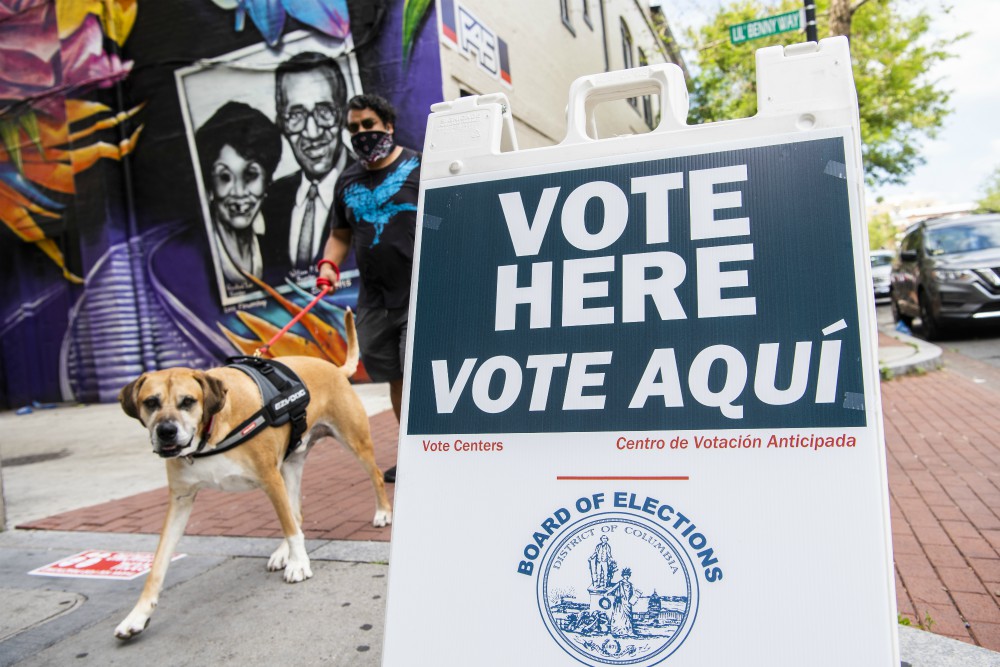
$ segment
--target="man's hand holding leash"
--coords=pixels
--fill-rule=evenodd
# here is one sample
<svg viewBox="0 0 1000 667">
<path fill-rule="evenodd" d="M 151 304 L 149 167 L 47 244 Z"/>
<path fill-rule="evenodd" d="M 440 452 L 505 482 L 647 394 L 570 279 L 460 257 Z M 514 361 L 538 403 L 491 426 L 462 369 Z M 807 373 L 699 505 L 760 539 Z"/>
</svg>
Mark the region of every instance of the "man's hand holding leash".
<svg viewBox="0 0 1000 667">
<path fill-rule="evenodd" d="M 346 258 L 349 252 L 352 236 L 351 230 L 343 230 L 333 229 L 326 242 L 322 258 L 317 262 L 318 275 L 316 283 L 316 287 L 320 289 L 325 285 L 331 286 L 327 294 L 332 294 L 339 288 L 340 272 L 339 266 Z"/>
<path fill-rule="evenodd" d="M 319 260 L 317 266 L 319 274 L 316 280 L 316 288 L 321 289 L 328 286 L 328 294 L 331 294 L 338 289 L 340 278 L 340 270 L 338 265 L 332 260 L 324 258 Z"/>
</svg>

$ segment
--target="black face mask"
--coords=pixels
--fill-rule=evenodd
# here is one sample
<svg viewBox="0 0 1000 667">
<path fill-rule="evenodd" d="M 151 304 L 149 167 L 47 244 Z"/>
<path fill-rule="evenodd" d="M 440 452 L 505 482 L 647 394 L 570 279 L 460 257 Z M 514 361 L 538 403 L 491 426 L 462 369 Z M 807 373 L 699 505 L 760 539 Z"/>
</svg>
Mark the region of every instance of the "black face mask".
<svg viewBox="0 0 1000 667">
<path fill-rule="evenodd" d="M 353 148 L 359 160 L 367 164 L 371 164 L 389 155 L 395 146 L 393 134 L 384 131 L 372 130 L 355 133 L 351 138 Z"/>
</svg>

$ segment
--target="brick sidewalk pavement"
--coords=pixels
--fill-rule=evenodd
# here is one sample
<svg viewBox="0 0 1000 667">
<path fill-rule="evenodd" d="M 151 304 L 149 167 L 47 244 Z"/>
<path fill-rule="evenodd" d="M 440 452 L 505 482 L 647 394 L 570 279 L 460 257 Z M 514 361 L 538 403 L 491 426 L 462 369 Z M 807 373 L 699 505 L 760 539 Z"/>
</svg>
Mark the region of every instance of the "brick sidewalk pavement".
<svg viewBox="0 0 1000 667">
<path fill-rule="evenodd" d="M 392 528 L 374 528 L 371 523 L 375 510 L 375 497 L 369 478 L 353 454 L 334 441 L 317 443 L 310 453 L 303 477 L 303 531 L 307 539 L 389 541 Z M 263 493 L 230 493 L 203 489 L 198 495 L 185 534 L 209 536 L 280 537 L 282 533 L 272 505 Z M 101 532 L 160 533 L 165 515 L 168 496 L 165 488 L 21 524 L 16 528 Z M 399 425 L 390 409 L 370 418 L 377 463 L 384 470 L 395 464 Z M 386 486 L 391 502 L 394 489 L 392 484 Z"/>
<path fill-rule="evenodd" d="M 902 615 L 934 632 L 1000 652 L 1000 451 L 1000 394 L 948 369 L 923 375 L 909 376 L 882 383 L 898 608 Z"/>
<path fill-rule="evenodd" d="M 882 383 L 898 605 L 901 615 L 937 633 L 1000 652 L 1000 410 L 1000 394 L 986 382 L 980 384 L 944 369 L 923 375 L 907 376 Z M 323 443 L 311 452 L 303 481 L 306 538 L 387 541 L 391 530 L 371 528 L 374 500 L 368 480 L 355 458 L 341 447 Z M 187 534 L 278 537 L 281 529 L 264 494 L 233 494 L 205 491 L 198 496 Z M 18 527 L 42 529 L 158 533 L 165 513 L 166 493 L 163 489 L 43 519 Z M 371 417 L 378 464 L 385 469 L 395 460 L 398 429 L 391 411 Z"/>
</svg>

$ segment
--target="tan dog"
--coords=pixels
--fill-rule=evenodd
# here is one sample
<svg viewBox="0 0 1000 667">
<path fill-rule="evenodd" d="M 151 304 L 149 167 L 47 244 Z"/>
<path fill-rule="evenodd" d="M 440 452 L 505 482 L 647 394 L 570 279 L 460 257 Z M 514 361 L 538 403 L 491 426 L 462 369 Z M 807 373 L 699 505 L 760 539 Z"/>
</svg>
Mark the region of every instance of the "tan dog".
<svg viewBox="0 0 1000 667">
<path fill-rule="evenodd" d="M 210 431 L 203 451 L 209 451 L 262 406 L 260 391 L 252 378 L 234 368 L 219 368 L 204 372 L 183 367 L 146 373 L 123 388 L 118 396 L 124 411 L 147 427 L 154 451 L 165 459 L 170 497 L 166 518 L 151 570 L 137 604 L 115 630 L 116 637 L 125 640 L 143 632 L 157 603 L 167 569 L 192 510 L 194 498 L 201 487 L 233 491 L 262 488 L 275 507 L 285 539 L 269 559 L 268 570 L 284 569 L 284 580 L 292 584 L 313 576 L 304 544 L 300 495 L 303 466 L 309 450 L 319 438 L 334 436 L 357 456 L 370 477 L 377 497 L 373 526 L 381 527 L 391 523 L 392 510 L 385 492 L 382 474 L 375 462 L 368 418 L 361 402 L 348 381 L 358 364 L 358 348 L 352 313 L 345 318 L 349 351 L 342 367 L 311 357 L 282 357 L 279 361 L 296 373 L 311 395 L 306 413 L 307 429 L 297 450 L 284 460 L 291 425 L 264 428 L 247 442 L 214 456 L 191 458 L 208 427 Z"/>
</svg>

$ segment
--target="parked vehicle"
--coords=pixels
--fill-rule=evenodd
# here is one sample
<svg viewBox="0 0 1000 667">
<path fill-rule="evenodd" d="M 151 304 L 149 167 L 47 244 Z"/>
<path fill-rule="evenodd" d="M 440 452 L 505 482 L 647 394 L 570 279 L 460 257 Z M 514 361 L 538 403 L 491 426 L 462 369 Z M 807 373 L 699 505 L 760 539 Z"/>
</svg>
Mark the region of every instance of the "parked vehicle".
<svg viewBox="0 0 1000 667">
<path fill-rule="evenodd" d="M 948 327 L 957 323 L 982 321 L 1000 317 L 1000 214 L 983 214 L 921 221 L 907 229 L 900 244 L 899 256 L 893 265 L 891 277 L 891 306 L 894 319 L 910 325 L 914 318 L 920 318 L 925 337 L 931 340 L 939 338 Z"/>
<path fill-rule="evenodd" d="M 888 298 L 890 296 L 892 263 L 895 256 L 894 252 L 890 250 L 874 250 L 870 252 L 871 269 L 874 291 L 875 300 Z"/>
</svg>

